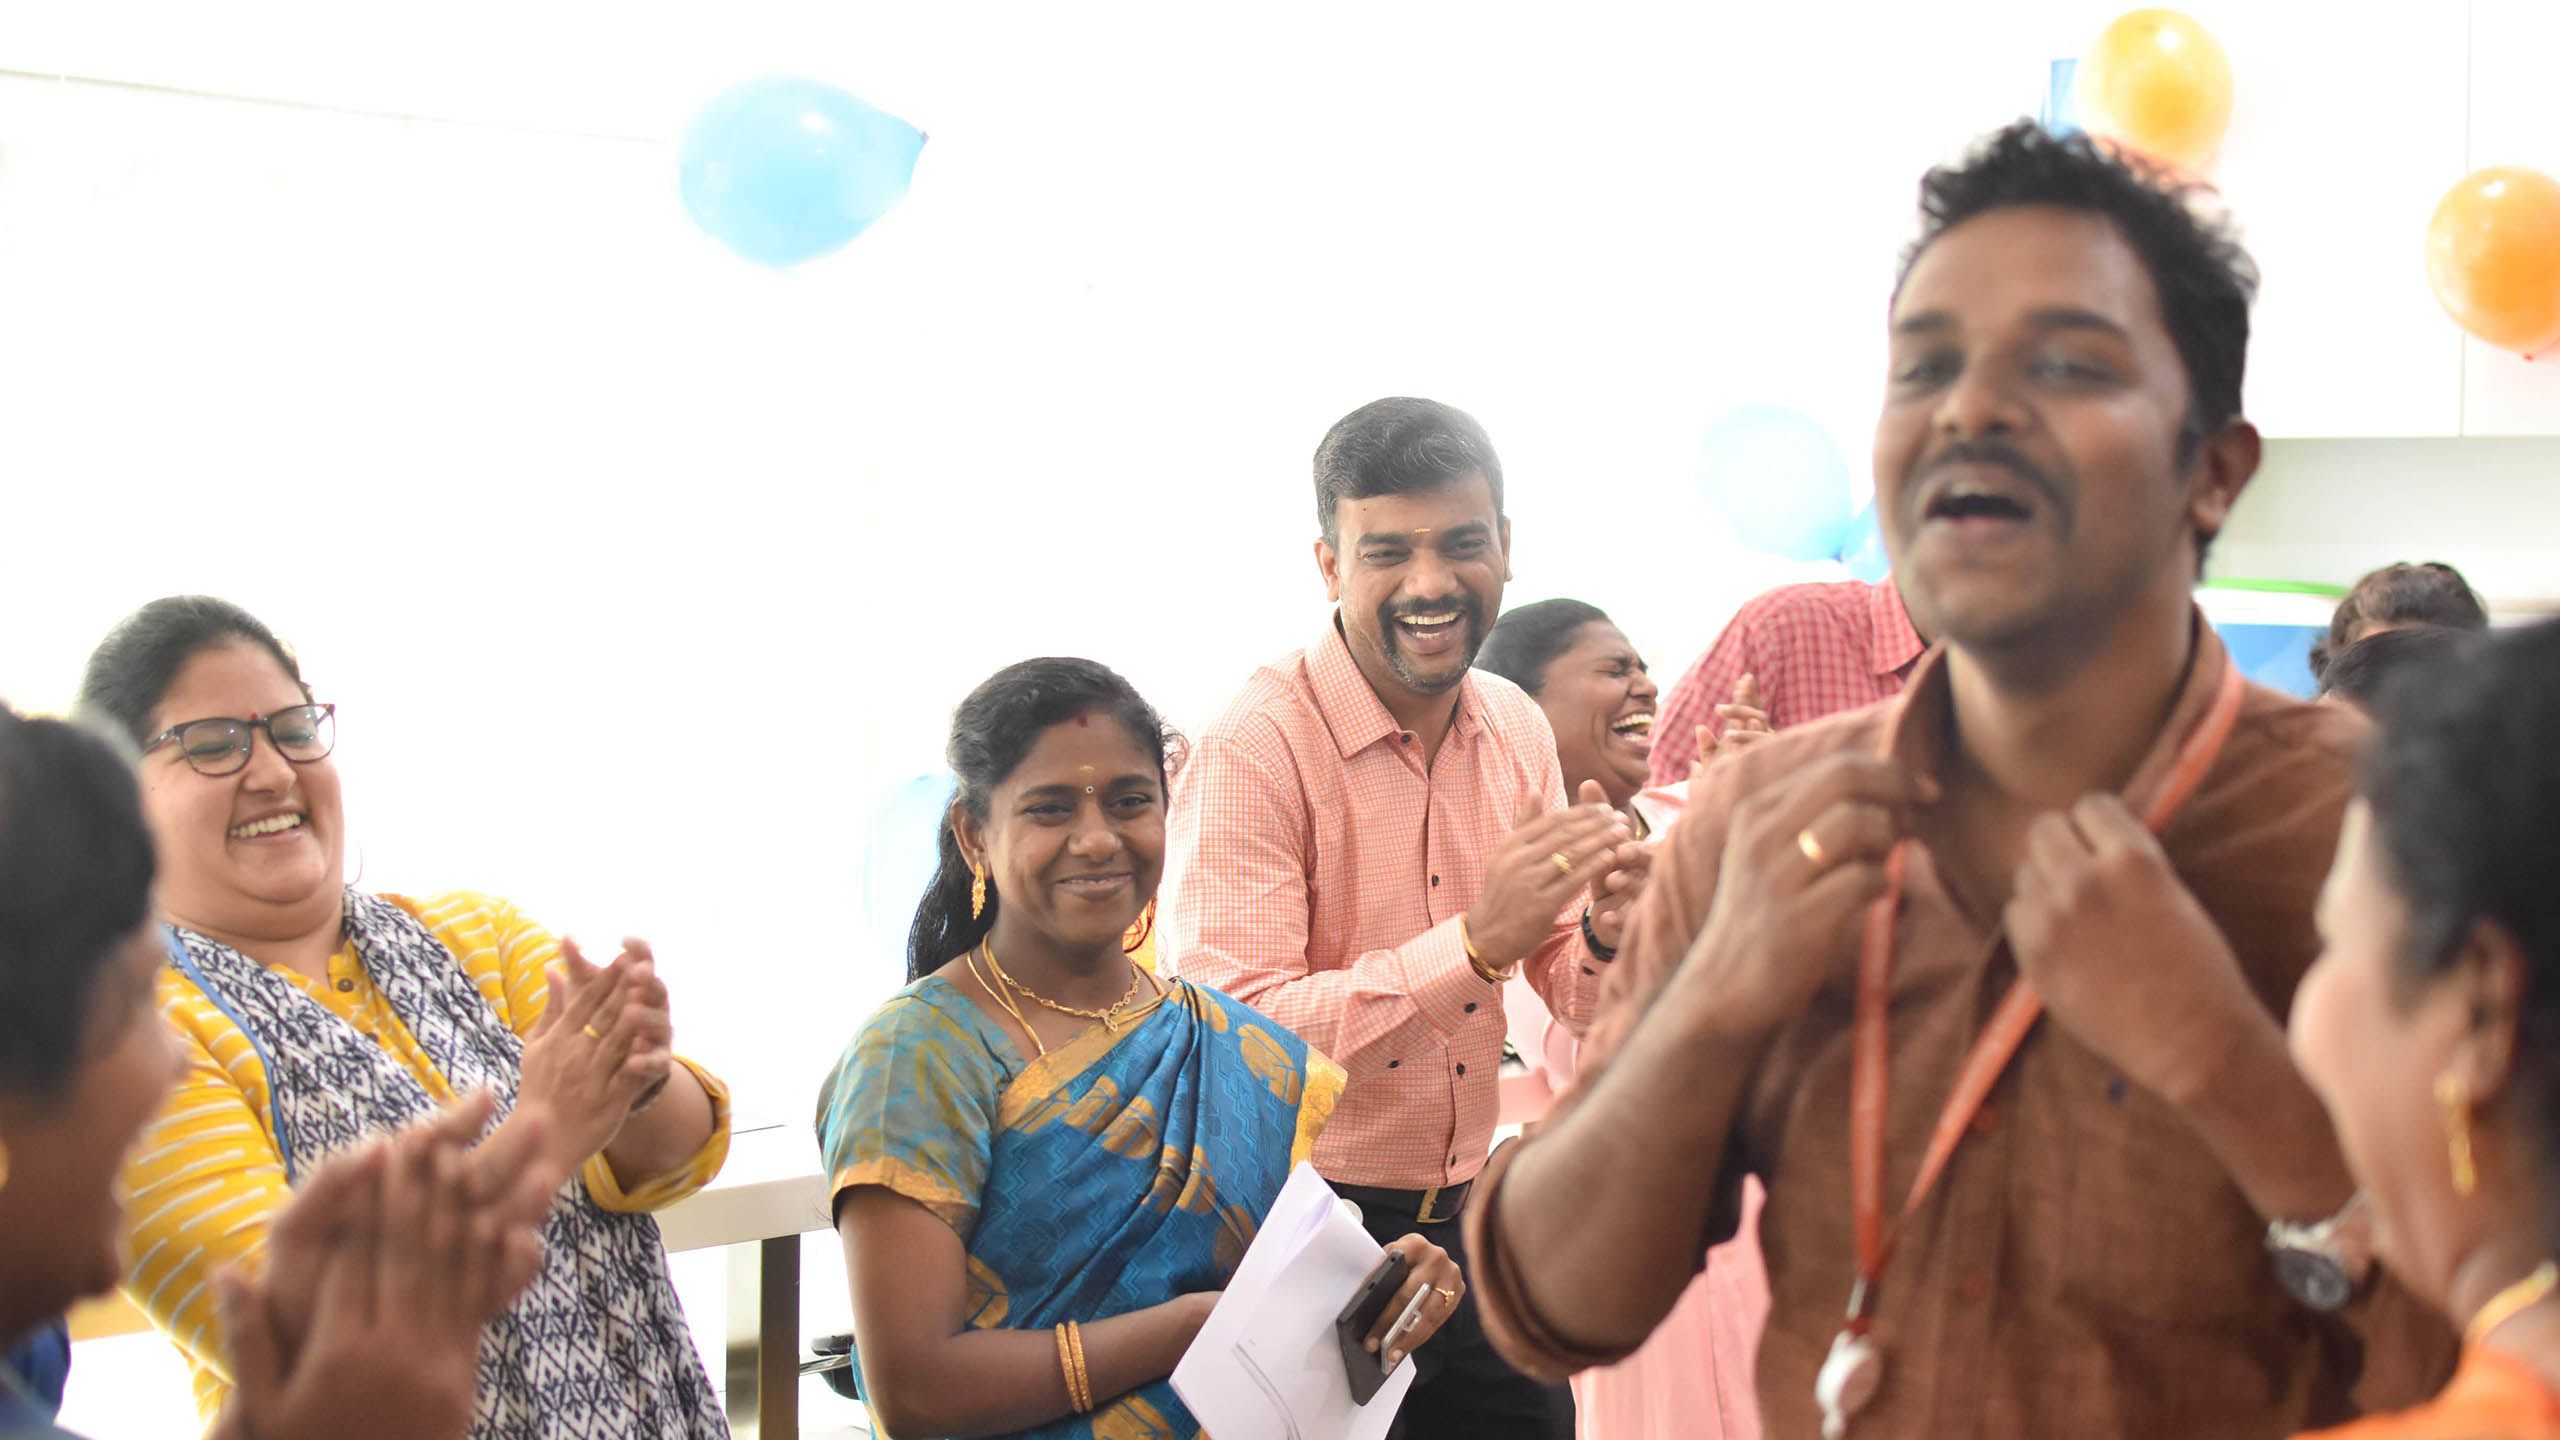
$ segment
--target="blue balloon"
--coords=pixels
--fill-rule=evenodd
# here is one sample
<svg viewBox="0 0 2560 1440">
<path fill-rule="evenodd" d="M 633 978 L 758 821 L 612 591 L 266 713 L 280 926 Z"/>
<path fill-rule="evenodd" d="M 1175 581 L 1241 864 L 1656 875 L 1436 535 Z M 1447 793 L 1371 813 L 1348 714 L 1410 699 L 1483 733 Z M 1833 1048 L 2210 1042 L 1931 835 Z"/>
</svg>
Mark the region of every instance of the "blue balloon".
<svg viewBox="0 0 2560 1440">
<path fill-rule="evenodd" d="M 685 134 L 680 157 L 681 187 L 686 206 L 703 229 L 750 261 L 780 269 L 840 249 L 904 197 L 925 136 L 914 127 L 837 88 L 807 79 L 778 77 L 744 83 L 719 95 L 698 114 Z"/>
<path fill-rule="evenodd" d="M 1850 519 L 1850 471 L 1847 463 L 1820 425 L 1798 411 L 1775 405 L 1747 405 L 1726 412 L 1709 427 L 1701 445 L 1699 479 L 1704 497 L 1750 549 L 1798 560 L 1830 559 L 1840 555 Z"/>
<path fill-rule="evenodd" d="M 1848 524 L 1845 543 L 1838 557 L 1854 578 L 1872 583 L 1883 579 L 1889 572 L 1890 564 L 1883 542 L 1874 503 L 1871 497 Z"/>
<path fill-rule="evenodd" d="M 941 772 L 913 777 L 886 791 L 865 830 L 861 900 L 865 932 L 880 955 L 891 958 L 903 970 L 909 933 L 919 905 L 938 870 L 940 834 L 957 784 L 951 773 Z"/>
</svg>

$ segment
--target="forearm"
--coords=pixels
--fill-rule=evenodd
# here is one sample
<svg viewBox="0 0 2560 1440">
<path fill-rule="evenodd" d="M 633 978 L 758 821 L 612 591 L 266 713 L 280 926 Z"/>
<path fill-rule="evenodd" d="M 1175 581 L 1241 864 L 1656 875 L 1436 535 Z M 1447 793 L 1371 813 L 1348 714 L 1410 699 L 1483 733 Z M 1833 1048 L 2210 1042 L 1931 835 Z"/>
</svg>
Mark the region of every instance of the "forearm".
<svg viewBox="0 0 2560 1440">
<path fill-rule="evenodd" d="M 601 1152 L 617 1180 L 627 1188 L 634 1188 L 682 1167 L 711 1140 L 718 1116 L 710 1094 L 690 1067 L 673 1063 L 667 1083 L 655 1102 L 627 1118 L 613 1141 Z"/>
<path fill-rule="evenodd" d="M 1586 1034 L 1596 1012 L 1608 964 L 1588 949 L 1581 933 L 1582 900 L 1577 900 L 1568 919 L 1560 920 L 1557 929 L 1523 965 L 1532 987 L 1554 1016 L 1577 1038 Z"/>
<path fill-rule="evenodd" d="M 2232 1020 L 2229 1040 L 2189 1084 L 2163 1097 L 2182 1112 L 2257 1213 L 2267 1219 L 2304 1223 L 2328 1217 L 2343 1208 L 2354 1188 L 2325 1110 L 2294 1065 L 2282 1034 L 2270 1016 L 2253 1006 Z"/>
<path fill-rule="evenodd" d="M 887 1440 L 1000 1435 L 1033 1428 L 1073 1413 L 1053 1329 L 971 1331 L 935 1342 L 909 1366 L 891 1366 L 867 1375 Z M 1215 1294 L 1199 1294 L 1080 1327 L 1086 1373 L 1093 1401 L 1100 1408 L 1122 1394 L 1170 1375 L 1214 1306 Z M 857 1340 L 860 1353 L 873 1353 Z"/>
<path fill-rule="evenodd" d="M 1317 971 L 1300 955 L 1283 962 L 1246 957 L 1248 937 L 1232 937 L 1233 950 L 1212 941 L 1186 957 L 1184 972 L 1258 1009 L 1355 1074 L 1373 1053 L 1396 1057 L 1465 1029 L 1476 1007 L 1499 995 L 1499 986 L 1484 979 L 1467 960 L 1454 921 L 1447 920 L 1397 946 L 1363 953 L 1346 965 Z"/>
<path fill-rule="evenodd" d="M 1711 1007 L 1676 983 L 1666 989 L 1607 1066 L 1520 1147 L 1502 1176 L 1483 1224 L 1521 1293 L 1480 1297 L 1511 1312 L 1509 1328 L 1547 1334 L 1577 1350 L 1617 1356 L 1634 1349 L 1669 1310 L 1696 1271 L 1707 1240 L 1709 1209 L 1733 1119 L 1764 1042 L 1761 1037 L 1717 1033 Z M 1514 1362 L 1556 1371 L 1549 1357 L 1513 1354 Z"/>
</svg>

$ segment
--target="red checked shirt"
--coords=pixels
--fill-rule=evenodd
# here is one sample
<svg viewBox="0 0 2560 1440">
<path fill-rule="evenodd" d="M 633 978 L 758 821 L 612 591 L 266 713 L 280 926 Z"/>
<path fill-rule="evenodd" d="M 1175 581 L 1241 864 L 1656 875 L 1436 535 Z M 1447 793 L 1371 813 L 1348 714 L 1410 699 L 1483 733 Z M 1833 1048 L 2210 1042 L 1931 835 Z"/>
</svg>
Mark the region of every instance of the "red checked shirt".
<svg viewBox="0 0 2560 1440">
<path fill-rule="evenodd" d="M 1346 1068 L 1350 1082 L 1312 1157 L 1320 1174 L 1340 1183 L 1402 1189 L 1449 1186 L 1471 1179 L 1485 1161 L 1496 1119 L 1498 1073 L 1506 1031 L 1501 986 L 1486 983 L 1463 954 L 1457 920 L 1480 899 L 1487 865 L 1526 794 L 1565 804 L 1553 733 L 1534 702 L 1501 678 L 1474 670 L 1454 692 L 1455 720 L 1427 770 L 1419 737 L 1399 727 L 1362 675 L 1336 627 L 1313 647 L 1256 671 L 1226 714 L 1201 737 L 1174 782 L 1162 949 L 1171 968 L 1255 1006 Z M 1552 1010 L 1578 1033 L 1591 1019 L 1605 968 L 1581 944 L 1579 898 L 1521 969 Z"/>
<path fill-rule="evenodd" d="M 1773 729 L 1781 730 L 1898 695 L 1925 648 L 1891 579 L 1873 583 L 1855 581 L 1793 585 L 1772 590 L 1746 603 L 1712 646 L 1661 701 L 1651 755 L 1650 783 L 1659 786 L 1685 781 L 1697 757 L 1696 726 L 1707 725 L 1720 737 L 1725 729 L 1714 708 L 1730 702 L 1741 675 L 1754 675 Z"/>
</svg>

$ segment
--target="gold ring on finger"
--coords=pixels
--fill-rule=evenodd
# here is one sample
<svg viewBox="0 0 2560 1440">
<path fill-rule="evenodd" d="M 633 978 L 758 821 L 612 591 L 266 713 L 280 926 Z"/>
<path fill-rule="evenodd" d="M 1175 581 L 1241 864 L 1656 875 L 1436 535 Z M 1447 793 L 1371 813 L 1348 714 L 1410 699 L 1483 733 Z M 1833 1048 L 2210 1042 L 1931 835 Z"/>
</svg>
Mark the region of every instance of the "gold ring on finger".
<svg viewBox="0 0 2560 1440">
<path fill-rule="evenodd" d="M 1443 1300 L 1454 1305 L 1459 1297 L 1459 1292 L 1453 1289 L 1434 1287 L 1434 1292 Z"/>
<path fill-rule="evenodd" d="M 591 1025 L 582 1025 L 581 1032 L 591 1039 L 601 1041 L 604 1037 L 598 1032 Z"/>
<path fill-rule="evenodd" d="M 1797 848 L 1816 869 L 1825 868 L 1827 857 L 1823 845 L 1812 829 L 1808 827 L 1799 832 L 1796 838 Z"/>
<path fill-rule="evenodd" d="M 1570 859 L 1562 852 L 1553 852 L 1550 858 L 1556 866 L 1561 874 L 1569 878 L 1574 872 L 1575 867 Z"/>
</svg>

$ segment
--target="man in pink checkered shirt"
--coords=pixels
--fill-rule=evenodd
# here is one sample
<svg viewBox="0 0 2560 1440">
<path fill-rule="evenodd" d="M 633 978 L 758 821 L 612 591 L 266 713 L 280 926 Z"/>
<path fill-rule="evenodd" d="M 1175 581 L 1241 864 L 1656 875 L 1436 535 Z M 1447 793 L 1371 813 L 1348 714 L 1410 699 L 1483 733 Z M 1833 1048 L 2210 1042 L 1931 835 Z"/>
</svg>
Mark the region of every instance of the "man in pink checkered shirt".
<svg viewBox="0 0 2560 1440">
<path fill-rule="evenodd" d="M 1464 1262 L 1459 1208 L 1490 1147 L 1504 1037 L 1503 982 L 1521 972 L 1572 1028 L 1586 1025 L 1649 858 L 1593 784 L 1568 807 L 1552 733 L 1536 704 L 1506 680 L 1470 668 L 1509 579 L 1510 525 L 1502 510 L 1501 468 L 1485 432 L 1463 412 L 1426 400 L 1393 398 L 1366 405 L 1335 424 L 1316 453 L 1317 566 L 1338 609 L 1315 644 L 1255 673 L 1226 714 L 1201 737 L 1174 782 L 1163 941 L 1168 964 L 1259 1008 L 1345 1067 L 1350 1079 L 1336 1116 L 1315 1145 L 1314 1163 L 1383 1242 L 1417 1231 Z M 1413 1357 L 1420 1374 L 1391 1433 L 1402 1440 L 1572 1440 L 1571 1392 L 1518 1375 L 1493 1352 L 1464 1296 L 1446 1297 L 1458 1312 Z"/>
<path fill-rule="evenodd" d="M 1657 787 L 1686 781 L 1699 755 L 1697 729 L 1703 725 L 1720 738 L 1726 730 L 1724 708 L 1740 702 L 1736 687 L 1745 676 L 1754 679 L 1767 727 L 1776 731 L 1898 695 L 1926 647 L 1909 616 L 1892 577 L 1873 583 L 1855 581 L 1791 585 L 1771 590 L 1744 604 L 1715 643 L 1663 698 L 1654 734 L 1649 783 Z"/>
</svg>

